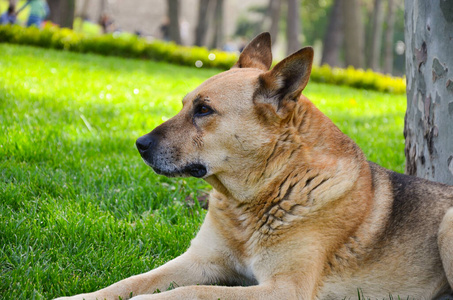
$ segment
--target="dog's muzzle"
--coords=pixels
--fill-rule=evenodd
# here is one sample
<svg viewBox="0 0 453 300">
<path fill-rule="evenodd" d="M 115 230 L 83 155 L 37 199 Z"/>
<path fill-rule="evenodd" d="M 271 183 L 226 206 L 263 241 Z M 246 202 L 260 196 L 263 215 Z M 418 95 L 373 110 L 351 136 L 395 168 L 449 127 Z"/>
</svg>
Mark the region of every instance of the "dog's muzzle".
<svg viewBox="0 0 453 300">
<path fill-rule="evenodd" d="M 142 136 L 136 140 L 136 146 L 143 159 L 145 159 L 147 162 L 152 163 L 150 160 L 152 160 L 152 156 L 153 148 L 156 146 L 157 142 L 157 138 L 156 138 L 149 134 L 145 134 L 147 135 Z"/>
<path fill-rule="evenodd" d="M 158 166 L 159 163 L 162 164 L 162 161 L 159 162 L 159 159 L 156 159 L 156 150 L 158 142 L 158 138 L 150 133 L 140 137 L 136 141 L 136 146 L 142 158 L 146 164 L 152 168 L 157 173 L 163 175 L 167 175 L 168 172 L 164 172 L 162 166 Z"/>
<path fill-rule="evenodd" d="M 158 137 L 157 137 L 151 133 L 149 133 L 137 139 L 136 146 L 139 152 L 146 164 L 153 168 L 156 173 L 170 177 L 177 176 L 187 176 L 189 175 L 194 177 L 201 178 L 207 174 L 207 170 L 205 166 L 201 164 L 197 163 L 192 163 L 183 167 L 176 168 L 176 163 L 172 161 L 165 155 L 159 154 L 159 151 L 155 150 L 158 148 Z"/>
<path fill-rule="evenodd" d="M 146 134 L 146 135 L 140 137 L 136 140 L 136 144 L 137 148 L 141 155 L 142 154 L 147 152 L 145 151 L 147 151 L 155 145 L 157 144 L 157 139 L 151 135 L 150 134 Z"/>
</svg>

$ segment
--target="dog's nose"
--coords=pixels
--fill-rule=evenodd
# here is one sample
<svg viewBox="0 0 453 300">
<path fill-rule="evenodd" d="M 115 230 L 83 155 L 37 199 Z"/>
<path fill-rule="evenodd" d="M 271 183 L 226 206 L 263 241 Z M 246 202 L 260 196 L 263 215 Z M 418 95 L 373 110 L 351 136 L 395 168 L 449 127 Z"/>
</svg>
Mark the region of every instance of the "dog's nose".
<svg viewBox="0 0 453 300">
<path fill-rule="evenodd" d="M 154 139 L 151 135 L 147 134 L 147 135 L 142 136 L 136 140 L 136 146 L 140 153 L 142 153 L 146 151 L 153 146 L 156 142 L 155 137 Z"/>
</svg>

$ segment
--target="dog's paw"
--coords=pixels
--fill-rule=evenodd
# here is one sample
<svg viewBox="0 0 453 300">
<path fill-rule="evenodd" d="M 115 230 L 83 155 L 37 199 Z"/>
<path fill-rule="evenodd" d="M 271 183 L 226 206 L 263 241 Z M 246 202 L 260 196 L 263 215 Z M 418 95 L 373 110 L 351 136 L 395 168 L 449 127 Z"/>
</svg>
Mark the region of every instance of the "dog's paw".
<svg viewBox="0 0 453 300">
<path fill-rule="evenodd" d="M 146 295 L 139 295 L 132 298 L 129 300 L 154 300 L 158 299 L 156 294 L 148 294 Z"/>
<path fill-rule="evenodd" d="M 53 299 L 54 300 L 96 300 L 98 299 L 94 298 L 88 296 L 84 294 L 80 294 L 82 295 L 69 296 L 65 297 L 61 297 Z"/>
</svg>

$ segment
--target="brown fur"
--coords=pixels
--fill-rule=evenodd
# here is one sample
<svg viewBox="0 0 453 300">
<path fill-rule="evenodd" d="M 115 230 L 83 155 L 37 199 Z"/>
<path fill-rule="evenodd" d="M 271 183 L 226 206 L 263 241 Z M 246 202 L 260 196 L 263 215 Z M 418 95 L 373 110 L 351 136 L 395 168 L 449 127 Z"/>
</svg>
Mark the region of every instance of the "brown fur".
<svg viewBox="0 0 453 300">
<path fill-rule="evenodd" d="M 125 299 L 132 293 L 135 299 L 340 299 L 356 297 L 359 290 L 365 298 L 380 299 L 392 297 L 430 299 L 452 292 L 453 273 L 453 191 L 452 187 L 394 173 L 366 160 L 361 150 L 306 98 L 301 93 L 308 82 L 313 56 L 312 48 L 305 48 L 293 54 L 268 71 L 272 60 L 269 34 L 261 34 L 247 46 L 232 69 L 209 79 L 184 98 L 182 112 L 136 141 L 143 160 L 159 173 L 169 176 L 194 176 L 203 178 L 213 186 L 206 218 L 199 232 L 186 253 L 155 270 L 126 279 L 97 292 L 75 296 L 70 299 Z M 151 294 L 157 289 L 165 291 L 173 281 L 179 288 L 157 294 Z M 228 286 L 212 285 L 220 283 Z"/>
</svg>

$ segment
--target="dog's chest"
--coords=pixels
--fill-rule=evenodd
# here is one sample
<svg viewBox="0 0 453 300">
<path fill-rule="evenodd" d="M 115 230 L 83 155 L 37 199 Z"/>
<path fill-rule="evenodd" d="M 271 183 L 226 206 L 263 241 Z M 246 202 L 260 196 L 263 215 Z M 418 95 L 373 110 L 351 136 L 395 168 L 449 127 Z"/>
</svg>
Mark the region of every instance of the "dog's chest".
<svg viewBox="0 0 453 300">
<path fill-rule="evenodd" d="M 215 203 L 210 209 L 217 225 L 217 230 L 222 233 L 223 237 L 232 243 L 232 247 L 239 250 L 244 257 L 251 257 L 261 249 L 268 247 L 279 239 L 290 233 L 296 227 L 298 222 L 304 218 L 304 215 L 308 209 L 287 200 L 258 206 L 250 206 L 244 205 L 238 206 L 222 203 Z"/>
<path fill-rule="evenodd" d="M 278 261 L 274 254 L 278 252 L 275 248 L 280 245 L 279 241 L 285 240 L 288 236 L 292 236 L 303 216 L 302 207 L 286 200 L 267 204 L 262 206 L 234 205 L 226 199 L 217 196 L 212 202 L 212 196 L 210 202 L 209 214 L 215 228 L 215 232 L 219 233 L 221 237 L 226 243 L 230 259 L 235 270 L 250 282 L 257 283 L 260 279 L 260 274 L 271 273 L 270 269 L 275 267 Z"/>
</svg>

